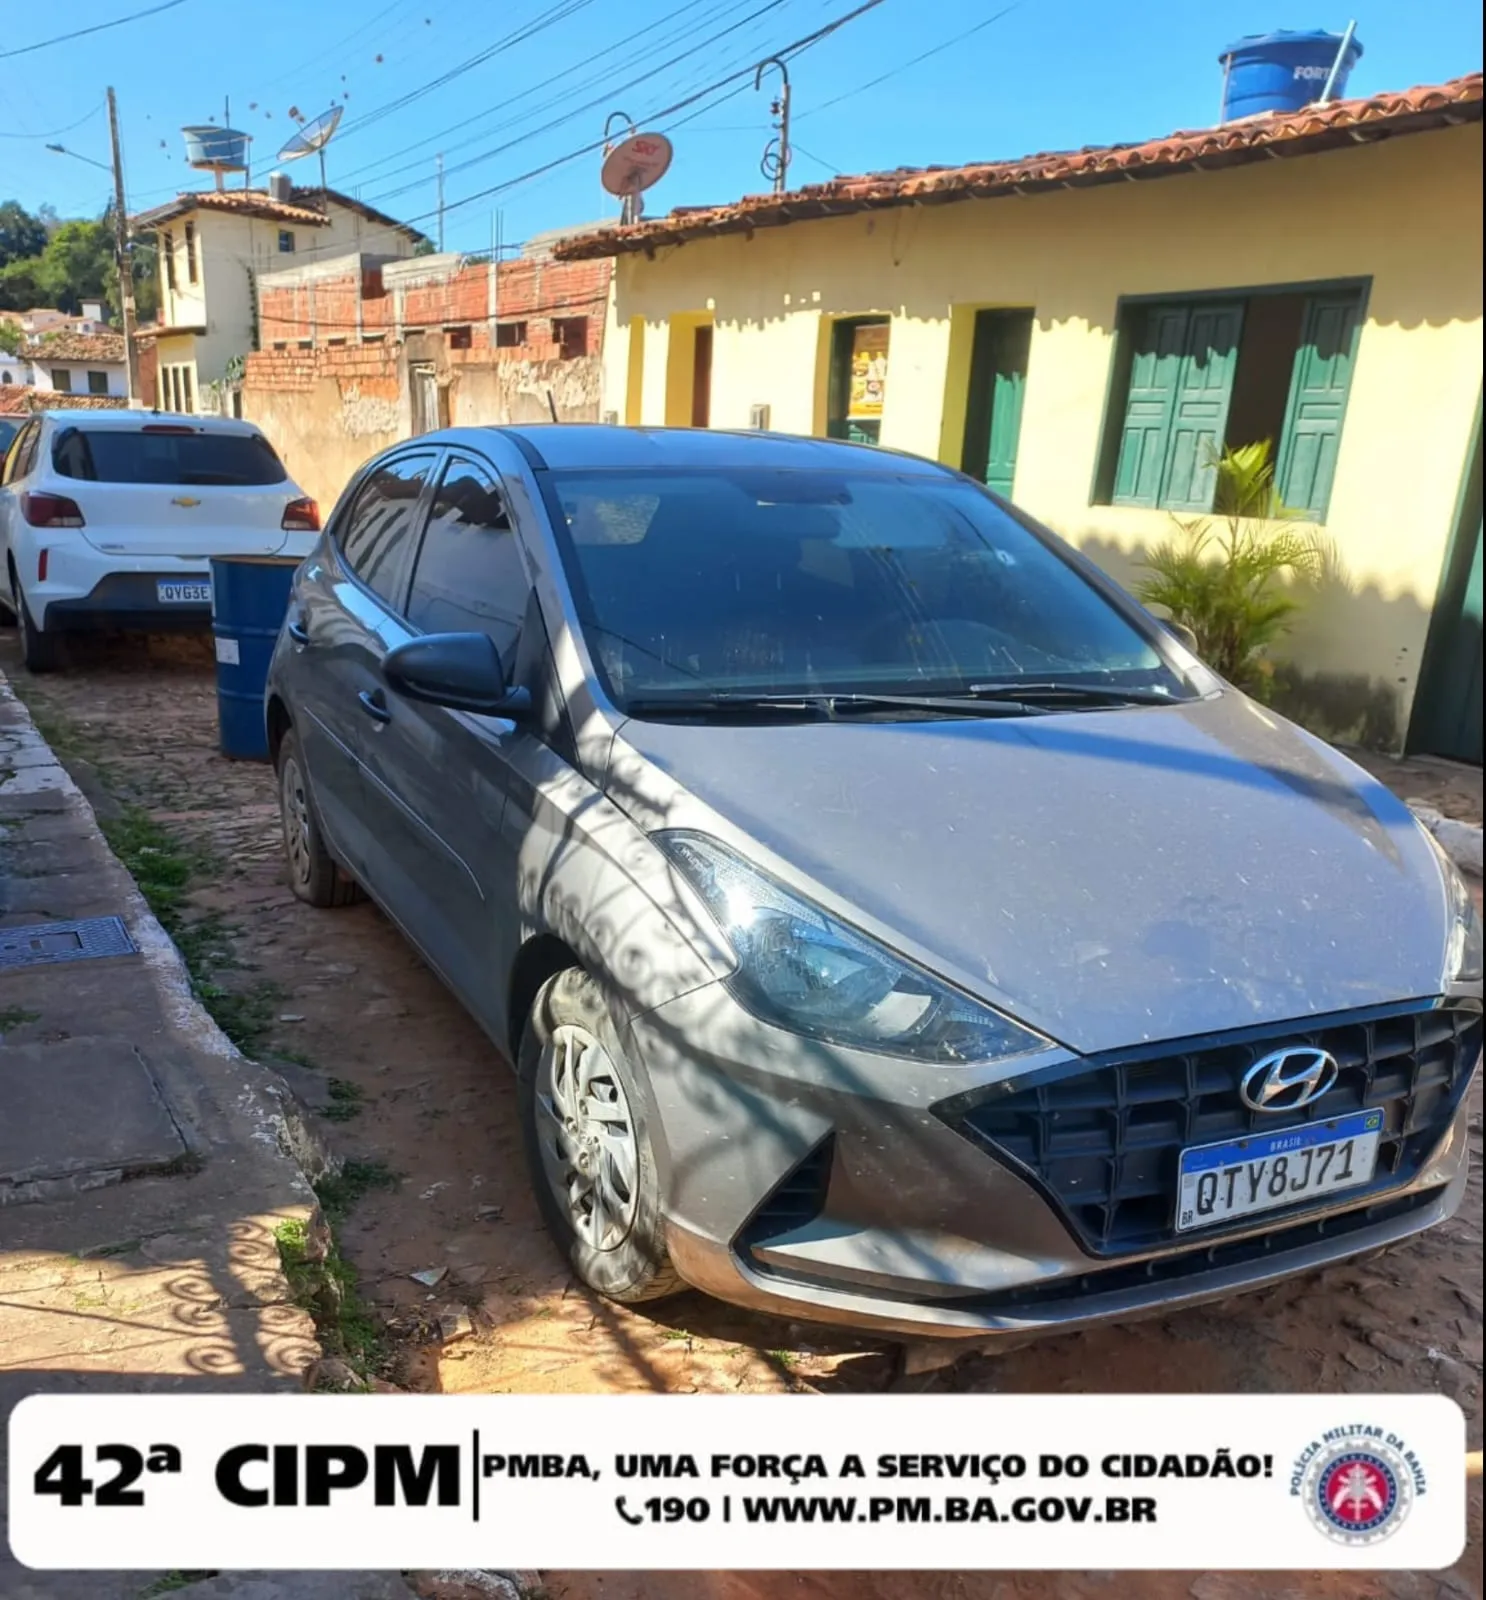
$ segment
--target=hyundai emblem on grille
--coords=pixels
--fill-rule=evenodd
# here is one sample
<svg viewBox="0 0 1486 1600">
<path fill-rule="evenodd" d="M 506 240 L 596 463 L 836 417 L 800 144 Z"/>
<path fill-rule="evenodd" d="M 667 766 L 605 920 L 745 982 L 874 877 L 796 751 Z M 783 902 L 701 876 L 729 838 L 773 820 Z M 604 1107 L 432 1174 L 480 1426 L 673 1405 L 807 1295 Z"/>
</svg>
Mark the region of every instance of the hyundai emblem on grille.
<svg viewBox="0 0 1486 1600">
<path fill-rule="evenodd" d="M 1338 1076 L 1338 1064 L 1333 1056 L 1320 1048 L 1305 1047 L 1279 1050 L 1262 1057 L 1243 1076 L 1240 1091 L 1243 1101 L 1255 1111 L 1277 1113 L 1297 1110 L 1311 1103 L 1329 1090 Z"/>
</svg>

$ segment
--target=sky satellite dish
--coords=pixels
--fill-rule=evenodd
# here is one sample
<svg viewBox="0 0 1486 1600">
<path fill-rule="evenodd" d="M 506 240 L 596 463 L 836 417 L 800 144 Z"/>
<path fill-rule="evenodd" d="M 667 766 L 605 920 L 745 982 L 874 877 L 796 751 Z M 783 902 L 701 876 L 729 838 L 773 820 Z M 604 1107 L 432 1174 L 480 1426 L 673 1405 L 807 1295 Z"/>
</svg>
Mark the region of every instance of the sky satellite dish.
<svg viewBox="0 0 1486 1600">
<path fill-rule="evenodd" d="M 330 110 L 306 123 L 283 145 L 276 158 L 279 162 L 287 162 L 321 152 L 334 134 L 343 114 L 343 106 L 334 106 Z"/>
<path fill-rule="evenodd" d="M 672 162 L 674 152 L 670 140 L 662 134 L 645 133 L 632 136 L 613 149 L 604 160 L 601 175 L 602 186 L 610 194 L 630 200 L 652 186 L 664 176 Z"/>
</svg>

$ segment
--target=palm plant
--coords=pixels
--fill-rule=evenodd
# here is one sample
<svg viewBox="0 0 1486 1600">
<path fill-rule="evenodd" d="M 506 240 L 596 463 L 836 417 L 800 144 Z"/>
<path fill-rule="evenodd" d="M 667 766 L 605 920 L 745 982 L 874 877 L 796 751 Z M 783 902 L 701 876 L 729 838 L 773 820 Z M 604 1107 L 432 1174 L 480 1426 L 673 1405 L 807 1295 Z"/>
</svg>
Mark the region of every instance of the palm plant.
<svg viewBox="0 0 1486 1600">
<path fill-rule="evenodd" d="M 1302 604 L 1294 580 L 1313 581 L 1321 576 L 1325 553 L 1312 531 L 1266 527 L 1264 523 L 1295 517 L 1278 497 L 1269 440 L 1224 451 L 1217 460 L 1214 505 L 1222 520 L 1173 518 L 1178 534 L 1156 546 L 1144 560 L 1150 575 L 1135 586 L 1139 598 L 1192 630 L 1202 659 L 1230 681 L 1261 698 L 1267 698 L 1273 668 L 1263 651 L 1285 632 Z"/>
</svg>

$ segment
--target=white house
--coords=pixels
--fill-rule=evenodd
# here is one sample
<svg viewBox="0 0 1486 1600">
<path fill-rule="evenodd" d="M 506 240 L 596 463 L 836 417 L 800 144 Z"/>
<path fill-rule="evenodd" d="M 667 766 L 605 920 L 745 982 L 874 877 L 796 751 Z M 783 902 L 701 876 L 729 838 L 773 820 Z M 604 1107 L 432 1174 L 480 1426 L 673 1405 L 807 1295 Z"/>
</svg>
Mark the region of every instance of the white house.
<svg viewBox="0 0 1486 1600">
<path fill-rule="evenodd" d="M 411 256 L 425 239 L 415 229 L 336 191 L 297 188 L 275 173 L 267 190 L 213 190 L 181 193 L 177 199 L 131 219 L 136 232 L 154 232 L 158 246 L 160 281 L 159 324 L 139 332 L 157 343 L 160 405 L 184 412 L 218 408 L 202 404 L 203 390 L 231 379 L 243 358 L 259 346 L 258 278 L 285 266 L 357 252 L 389 260 Z"/>
<path fill-rule="evenodd" d="M 62 332 L 41 335 L 27 344 L 20 359 L 29 364 L 29 377 L 23 380 L 39 389 L 61 394 L 127 397 L 127 369 L 123 336 L 115 332 L 84 333 Z"/>
<path fill-rule="evenodd" d="M 31 385 L 34 380 L 29 356 L 25 354 L 11 355 L 0 349 L 0 387 Z"/>
</svg>

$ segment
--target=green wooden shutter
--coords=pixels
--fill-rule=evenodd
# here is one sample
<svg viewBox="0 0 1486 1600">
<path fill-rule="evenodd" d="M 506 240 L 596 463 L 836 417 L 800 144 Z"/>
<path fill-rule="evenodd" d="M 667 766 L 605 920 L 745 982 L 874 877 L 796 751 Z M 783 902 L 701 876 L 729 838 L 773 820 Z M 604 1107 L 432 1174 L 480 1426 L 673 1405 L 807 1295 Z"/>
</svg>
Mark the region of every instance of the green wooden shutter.
<svg viewBox="0 0 1486 1600">
<path fill-rule="evenodd" d="M 1296 356 L 1277 465 L 1276 479 L 1282 503 L 1321 522 L 1325 518 L 1339 448 L 1340 434 L 1354 361 L 1356 334 L 1360 304 L 1356 294 L 1314 296 L 1307 302 Z"/>
<path fill-rule="evenodd" d="M 1160 500 L 1163 467 L 1167 456 L 1179 374 L 1186 345 L 1190 309 L 1183 305 L 1150 305 L 1134 319 L 1133 344 L 1128 395 L 1111 500 L 1113 504 L 1155 507 Z"/>
<path fill-rule="evenodd" d="M 1240 302 L 1224 304 L 1197 303 L 1191 307 L 1186 343 L 1180 367 L 1162 483 L 1161 506 L 1174 510 L 1205 511 L 1212 509 L 1216 479 L 1216 463 L 1222 452 L 1235 372 L 1244 307 Z"/>
</svg>

